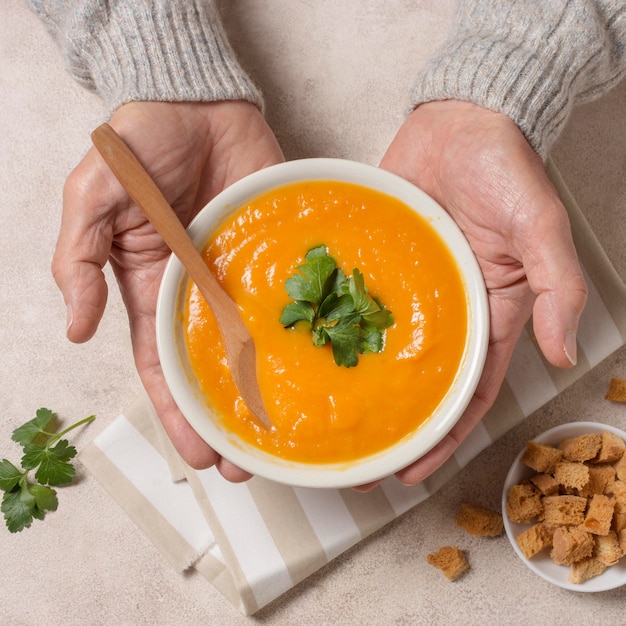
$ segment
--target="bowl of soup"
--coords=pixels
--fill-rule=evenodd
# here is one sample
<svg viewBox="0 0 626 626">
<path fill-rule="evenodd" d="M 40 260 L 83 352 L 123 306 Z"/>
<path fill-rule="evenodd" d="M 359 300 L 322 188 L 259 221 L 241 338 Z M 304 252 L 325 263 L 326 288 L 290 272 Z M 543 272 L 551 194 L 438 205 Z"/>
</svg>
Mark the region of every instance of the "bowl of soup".
<svg viewBox="0 0 626 626">
<path fill-rule="evenodd" d="M 213 274 L 234 301 L 255 343 L 259 389 L 272 427 L 264 427 L 248 409 L 230 375 L 223 343 L 212 312 L 180 263 L 173 255 L 165 268 L 157 308 L 157 345 L 166 382 L 179 408 L 192 427 L 218 453 L 245 470 L 271 480 L 295 486 L 334 488 L 362 485 L 390 476 L 420 458 L 440 442 L 463 414 L 479 382 L 488 346 L 489 316 L 486 292 L 480 269 L 466 238 L 444 209 L 413 184 L 381 168 L 345 160 L 320 158 L 291 161 L 263 169 L 233 184 L 206 205 L 189 226 L 189 233 Z"/>
</svg>

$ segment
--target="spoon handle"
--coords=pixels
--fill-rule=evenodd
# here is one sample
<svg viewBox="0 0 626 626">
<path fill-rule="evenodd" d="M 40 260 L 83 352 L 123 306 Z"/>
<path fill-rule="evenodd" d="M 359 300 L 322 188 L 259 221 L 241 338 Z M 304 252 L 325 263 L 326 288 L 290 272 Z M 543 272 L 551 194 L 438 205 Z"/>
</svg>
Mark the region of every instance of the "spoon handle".
<svg viewBox="0 0 626 626">
<path fill-rule="evenodd" d="M 131 198 L 141 209 L 168 246 L 186 269 L 212 310 L 223 338 L 232 377 L 249 409 L 263 425 L 270 428 L 270 421 L 265 411 L 256 379 L 256 356 L 254 344 L 234 302 L 224 290 L 206 265 L 182 224 L 154 181 L 122 138 L 107 124 L 102 124 L 91 133 L 92 140 L 96 148 Z"/>
<path fill-rule="evenodd" d="M 103 124 L 92 132 L 92 141 L 107 164 L 132 199 L 141 209 L 168 246 L 177 256 L 196 284 L 201 285 L 208 291 L 206 296 L 212 309 L 216 307 L 224 308 L 229 317 L 237 315 L 236 306 L 220 285 L 214 276 L 208 269 L 199 253 L 188 245 L 189 236 L 184 227 L 154 181 L 121 137 L 107 124 Z"/>
</svg>

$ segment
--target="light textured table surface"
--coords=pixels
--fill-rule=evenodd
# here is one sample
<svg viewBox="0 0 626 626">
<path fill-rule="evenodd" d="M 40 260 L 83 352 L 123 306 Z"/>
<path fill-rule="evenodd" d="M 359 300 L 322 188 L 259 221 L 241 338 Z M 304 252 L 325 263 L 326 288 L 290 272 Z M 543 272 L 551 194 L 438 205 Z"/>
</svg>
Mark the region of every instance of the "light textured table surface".
<svg viewBox="0 0 626 626">
<path fill-rule="evenodd" d="M 59 491 L 59 510 L 20 534 L 12 535 L 0 527 L 0 623 L 12 626 L 43 624 L 241 624 L 248 621 L 263 624 L 623 624 L 626 587 L 601 594 L 577 594 L 547 585 L 518 560 L 504 536 L 493 540 L 472 538 L 456 527 L 453 515 L 459 503 L 471 499 L 498 508 L 505 472 L 525 441 L 548 427 L 572 419 L 593 419 L 625 428 L 626 408 L 603 400 L 610 376 L 626 377 L 626 349 L 621 349 L 478 457 L 433 497 L 364 541 L 251 618 L 244 618 L 200 576 L 177 574 L 97 482 L 79 465 L 76 485 Z M 11 431 L 45 405 L 68 421 L 96 413 L 97 422 L 71 438 L 79 447 L 104 429 L 137 395 L 141 387 L 132 362 L 125 312 L 110 272 L 109 306 L 95 338 L 85 345 L 71 345 L 64 337 L 65 310 L 49 269 L 59 223 L 62 187 L 67 175 L 88 147 L 89 132 L 108 116 L 100 100 L 72 82 L 43 26 L 21 1 L 3 0 L 0 9 L 0 304 L 0 407 L 0 458 L 15 458 L 19 451 L 10 440 Z M 226 3 L 226 23 L 243 61 L 266 91 L 268 117 L 289 157 L 336 156 L 377 163 L 403 117 L 413 71 L 445 36 L 453 2 L 306 2 L 247 0 Z M 598 102 L 577 109 L 553 153 L 554 160 L 620 275 L 626 278 L 626 82 Z M 464 548 L 472 565 L 469 573 L 453 584 L 425 562 L 427 553 L 452 542 Z"/>
</svg>

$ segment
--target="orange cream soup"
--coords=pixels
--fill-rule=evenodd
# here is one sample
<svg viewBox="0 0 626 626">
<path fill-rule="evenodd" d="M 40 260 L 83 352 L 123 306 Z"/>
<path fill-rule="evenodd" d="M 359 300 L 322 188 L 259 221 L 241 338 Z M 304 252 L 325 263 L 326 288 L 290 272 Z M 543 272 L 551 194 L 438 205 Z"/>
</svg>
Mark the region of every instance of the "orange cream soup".
<svg viewBox="0 0 626 626">
<path fill-rule="evenodd" d="M 204 392 L 220 415 L 224 427 L 255 446 L 290 460 L 311 463 L 347 462 L 385 449 L 415 431 L 435 410 L 451 385 L 464 354 L 468 325 L 466 295 L 456 263 L 432 227 L 403 203 L 378 192 L 347 183 L 315 181 L 287 185 L 251 201 L 220 226 L 203 253 L 209 266 L 238 305 L 256 343 L 259 385 L 274 428 L 267 430 L 257 424 L 239 397 L 227 367 L 223 347 L 215 321 L 194 285 L 190 285 L 184 317 L 187 346 L 192 366 Z M 284 328 L 279 321 L 283 307 L 290 302 L 283 283 L 304 261 L 304 253 L 322 242 L 348 275 L 356 266 L 364 275 L 366 287 L 394 313 L 395 325 L 385 331 L 385 347 L 381 353 L 360 355 L 358 365 L 349 369 L 335 365 L 330 346 L 313 347 L 310 332 Z"/>
</svg>

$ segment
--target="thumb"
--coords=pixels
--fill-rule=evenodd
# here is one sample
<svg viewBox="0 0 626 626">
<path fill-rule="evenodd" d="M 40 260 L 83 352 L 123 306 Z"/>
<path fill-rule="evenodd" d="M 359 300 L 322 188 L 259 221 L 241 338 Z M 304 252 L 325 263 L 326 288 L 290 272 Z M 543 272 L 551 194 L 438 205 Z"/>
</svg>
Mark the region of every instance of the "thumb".
<svg viewBox="0 0 626 626">
<path fill-rule="evenodd" d="M 99 266 L 87 259 L 73 258 L 64 244 L 60 241 L 54 256 L 52 264 L 52 272 L 57 285 L 62 293 L 67 310 L 66 333 L 69 340 L 76 343 L 84 342 L 90 339 L 93 335 L 103 314 L 107 300 L 108 290 L 104 275 Z"/>
<path fill-rule="evenodd" d="M 527 249 L 527 257 L 524 262 L 530 288 L 537 295 L 533 309 L 533 320 L 535 336 L 546 359 L 555 366 L 565 368 L 574 366 L 577 361 L 577 345 L 576 338 L 580 318 L 587 299 L 587 287 L 572 239 L 570 224 L 564 207 L 557 198 L 556 205 L 549 210 L 542 211 L 542 219 L 538 220 L 532 243 Z"/>
<path fill-rule="evenodd" d="M 63 197 L 63 211 L 60 230 L 52 262 L 52 273 L 57 285 L 62 293 L 67 309 L 67 338 L 77 343 L 86 341 L 92 337 L 103 314 L 107 300 L 108 290 L 104 274 L 102 269 L 107 262 L 112 242 L 112 230 L 107 217 L 108 212 L 105 208 L 99 209 L 93 205 L 101 195 L 86 183 L 84 170 L 89 171 L 89 154 L 70 176 L 66 182 Z"/>
</svg>

